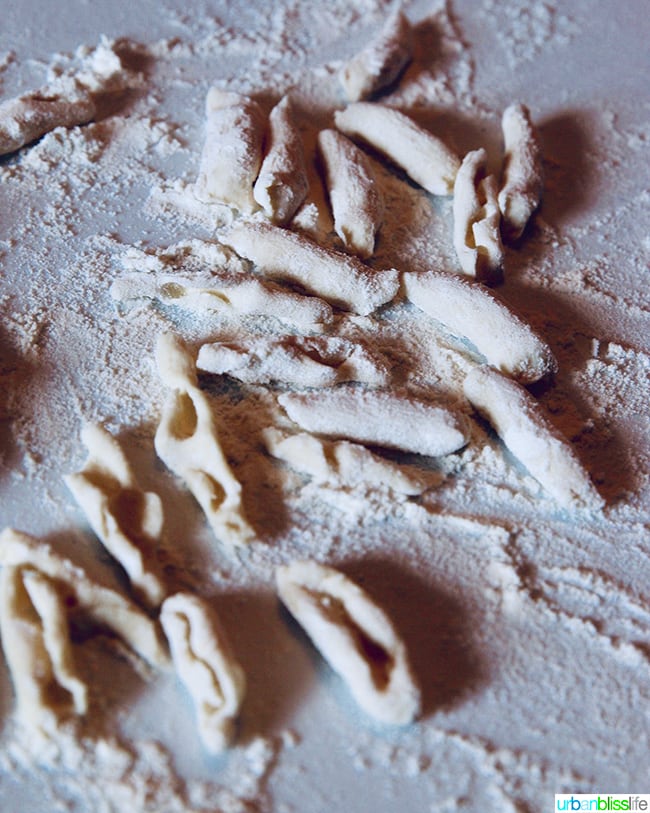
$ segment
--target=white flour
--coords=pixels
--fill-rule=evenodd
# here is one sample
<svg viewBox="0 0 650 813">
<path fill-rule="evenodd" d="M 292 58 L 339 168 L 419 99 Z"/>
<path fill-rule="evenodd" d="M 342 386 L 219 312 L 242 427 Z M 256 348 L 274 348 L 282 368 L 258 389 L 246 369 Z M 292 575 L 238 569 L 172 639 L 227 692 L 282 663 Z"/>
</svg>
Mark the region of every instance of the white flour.
<svg viewBox="0 0 650 813">
<path fill-rule="evenodd" d="M 187 310 L 173 300 L 114 303 L 110 285 L 124 274 L 181 274 L 208 280 L 216 269 L 242 275 L 248 267 L 211 242 L 230 214 L 198 205 L 191 193 L 203 144 L 204 96 L 211 85 L 258 95 L 265 112 L 291 86 L 305 143 L 310 146 L 342 101 L 337 69 L 379 29 L 390 7 L 386 2 L 282 3 L 155 7 L 108 36 L 123 65 L 98 121 L 69 130 L 57 129 L 0 163 L 0 425 L 2 522 L 107 562 L 60 477 L 79 469 L 85 454 L 78 436 L 83 420 L 100 421 L 123 439 L 139 480 L 165 500 L 167 534 L 160 555 L 173 586 L 212 597 L 249 681 L 237 745 L 221 759 L 208 759 L 201 750 L 189 700 L 170 677 L 140 676 L 99 641 L 74 644 L 92 681 L 93 712 L 80 734 L 66 730 L 58 743 L 35 747 L 13 724 L 11 683 L 4 664 L 0 670 L 3 753 L 0 763 L 0 807 L 4 810 L 122 810 L 166 812 L 376 810 L 545 810 L 553 793 L 637 788 L 647 779 L 650 622 L 649 303 L 647 287 L 650 184 L 647 169 L 648 112 L 636 97 L 641 80 L 621 79 L 622 87 L 571 77 L 560 64 L 570 58 L 589 66 L 600 35 L 588 0 L 577 2 L 569 18 L 558 3 L 414 2 L 404 9 L 416 26 L 415 59 L 387 97 L 462 153 L 484 145 L 495 168 L 500 164 L 500 111 L 514 100 L 528 104 L 543 136 L 546 176 L 544 203 L 523 243 L 506 253 L 504 297 L 552 347 L 561 367 L 553 384 L 532 388 L 549 417 L 570 441 L 608 504 L 601 516 L 564 514 L 482 423 L 472 420 L 470 442 L 461 452 L 435 460 L 411 455 L 397 458 L 440 483 L 417 498 L 363 482 L 316 482 L 264 453 L 263 429 L 290 425 L 275 397 L 283 388 L 202 377 L 223 432 L 223 448 L 244 488 L 245 509 L 259 539 L 233 560 L 214 542 L 197 504 L 155 457 L 152 441 L 165 393 L 152 360 L 155 338 L 163 330 L 179 331 L 192 345 L 286 332 L 274 318 Z M 404 638 L 424 694 L 424 720 L 404 730 L 376 729 L 359 711 L 278 606 L 272 587 L 273 567 L 300 556 L 342 567 L 379 600 Z M 391 363 L 394 384 L 422 398 L 434 392 L 469 415 L 461 380 L 476 360 L 472 350 L 403 301 L 370 318 L 341 314 L 327 332 L 365 341 Z M 450 199 L 430 198 L 374 156 L 371 160 L 388 208 L 372 265 L 413 271 L 455 269 Z M 67 73 L 93 70 L 94 50 L 85 46 L 66 56 L 42 38 L 9 40 L 13 18 L 0 38 L 0 90 L 5 98 L 25 92 Z M 316 172 L 312 169 L 311 205 L 300 220 L 331 245 L 341 246 L 314 216 Z M 629 23 L 616 36 L 633 40 L 625 65 L 635 67 L 635 33 Z M 107 29 L 77 39 L 95 45 Z M 602 31 L 615 6 L 605 4 Z"/>
</svg>

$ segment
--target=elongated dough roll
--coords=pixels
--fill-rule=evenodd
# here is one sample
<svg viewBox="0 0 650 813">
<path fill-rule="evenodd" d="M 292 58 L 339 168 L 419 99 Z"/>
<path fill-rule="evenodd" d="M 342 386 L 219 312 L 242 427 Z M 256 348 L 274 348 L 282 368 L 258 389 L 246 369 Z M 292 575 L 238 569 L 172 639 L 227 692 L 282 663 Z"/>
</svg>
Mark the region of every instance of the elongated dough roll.
<svg viewBox="0 0 650 813">
<path fill-rule="evenodd" d="M 453 233 L 454 245 L 462 270 L 468 275 L 486 283 L 492 283 L 502 279 L 503 251 L 500 233 L 500 214 L 497 199 L 497 190 L 495 177 L 486 175 L 486 153 L 484 148 L 470 152 L 466 155 L 457 174 L 454 186 L 453 211 L 454 225 Z"/>
<path fill-rule="evenodd" d="M 399 166 L 416 182 L 432 195 L 448 195 L 452 193 L 460 162 L 458 156 L 437 137 L 415 123 L 411 118 L 396 110 L 382 105 L 365 102 L 350 104 L 345 110 L 335 112 L 335 121 L 337 128 L 350 137 L 358 138 L 374 147 Z"/>
<path fill-rule="evenodd" d="M 402 725 L 412 722 L 420 713 L 420 693 L 410 669 L 405 646 L 384 611 L 357 585 L 337 570 L 309 561 L 292 563 L 276 570 L 276 581 L 279 597 L 330 665 L 345 681 L 358 704 L 370 715 L 384 723 Z"/>
<path fill-rule="evenodd" d="M 331 129 L 320 131 L 318 138 L 318 144 L 324 168 L 326 181 L 336 232 L 349 250 L 363 258 L 371 257 L 374 251 L 376 235 L 383 221 L 384 213 L 384 203 L 373 171 L 367 158 L 362 151 L 343 135 Z"/>
<path fill-rule="evenodd" d="M 374 270 L 348 255 L 321 247 L 301 235 L 267 224 L 242 222 L 235 225 L 222 239 L 242 256 L 252 261 L 264 275 L 298 284 L 306 290 L 354 312 L 366 315 L 393 299 L 399 288 L 399 274 L 395 269 Z"/>
<path fill-rule="evenodd" d="M 195 191 L 198 198 L 208 203 L 225 203 L 245 213 L 252 213 L 258 207 L 253 195 L 253 187 L 261 165 L 265 120 L 259 105 L 250 98 L 214 87 L 206 95 L 206 134 Z"/>
<path fill-rule="evenodd" d="M 268 149 L 253 189 L 254 198 L 272 221 L 280 226 L 289 222 L 305 199 L 309 186 L 302 138 L 295 122 L 290 97 L 285 95 L 271 111 L 269 121 Z"/>
<path fill-rule="evenodd" d="M 250 314 L 271 316 L 287 324 L 303 328 L 331 323 L 333 319 L 332 307 L 328 303 L 316 296 L 306 296 L 286 290 L 272 281 L 247 277 L 240 280 L 228 277 L 178 274 L 137 273 L 126 275 L 114 281 L 109 292 L 115 301 L 129 303 L 144 299 L 156 300 L 195 313 L 218 312 L 229 314 Z"/>
<path fill-rule="evenodd" d="M 502 120 L 505 154 L 498 200 L 502 216 L 502 229 L 505 240 L 516 241 L 522 234 L 532 214 L 539 206 L 543 190 L 543 168 L 541 148 L 538 133 L 532 122 L 528 108 L 522 104 L 515 104 L 508 107 L 503 113 Z"/>
<path fill-rule="evenodd" d="M 549 422 L 532 396 L 520 385 L 489 367 L 478 367 L 469 374 L 464 383 L 465 395 L 479 413 L 487 419 L 514 456 L 518 458 L 536 480 L 564 507 L 595 510 L 602 507 L 603 502 L 569 444 Z"/>
<path fill-rule="evenodd" d="M 436 472 L 406 472 L 398 465 L 377 455 L 362 445 L 348 441 L 327 441 L 307 433 L 288 434 L 269 426 L 263 433 L 265 446 L 271 455 L 289 464 L 294 470 L 309 475 L 316 483 L 330 483 L 350 487 L 365 483 L 380 487 L 388 487 L 396 493 L 413 496 L 422 494 L 427 488 L 442 483 L 443 475 Z"/>
<path fill-rule="evenodd" d="M 213 753 L 219 753 L 227 747 L 232 739 L 236 720 L 245 692 L 245 674 L 235 658 L 230 644 L 215 612 L 205 600 L 189 593 L 178 593 L 166 599 L 161 608 L 160 621 L 169 643 L 173 662 L 178 675 L 190 694 L 195 706 L 201 738 L 207 750 Z"/>
<path fill-rule="evenodd" d="M 487 289 L 454 275 L 429 272 L 421 274 L 406 272 L 402 276 L 406 297 L 425 312 L 443 324 L 454 335 L 468 339 L 490 364 L 521 383 L 528 384 L 556 371 L 557 364 L 550 348 L 528 325 Z"/>
<path fill-rule="evenodd" d="M 410 23 L 399 7 L 389 17 L 379 35 L 344 66 L 340 74 L 340 80 L 348 99 L 353 102 L 368 98 L 394 82 L 399 76 L 411 60 L 413 40 Z"/>
<path fill-rule="evenodd" d="M 164 580 L 156 559 L 156 551 L 161 539 L 163 524 L 162 502 L 157 494 L 143 491 L 139 486 L 124 453 L 116 439 L 101 426 L 89 424 L 82 429 L 82 439 L 90 455 L 81 471 L 64 477 L 66 484 L 85 513 L 93 529 L 107 549 L 124 568 L 133 586 L 148 605 L 158 607 L 165 595 Z"/>
<path fill-rule="evenodd" d="M 87 123 L 93 120 L 97 113 L 95 102 L 91 94 L 86 90 L 80 88 L 78 93 L 73 97 L 69 97 L 62 93 L 45 89 L 8 100 L 0 105 L 0 155 L 10 153 L 36 140 L 57 127 L 70 127 Z"/>
<path fill-rule="evenodd" d="M 371 390 L 352 385 L 342 385 L 335 388 L 314 393 L 283 393 L 277 399 L 293 421 L 308 431 L 364 443 L 426 455 L 436 456 L 450 454 L 465 445 L 467 439 L 465 420 L 462 416 L 441 405 L 390 392 Z"/>
<path fill-rule="evenodd" d="M 84 69 L 73 75 L 62 74 L 57 76 L 46 86 L 12 99 L 7 100 L 0 104 L 0 155 L 11 153 L 33 142 L 58 127 L 70 127 L 86 124 L 94 120 L 98 114 L 97 95 L 105 91 L 123 87 L 123 67 L 113 42 L 102 38 L 100 44 L 88 53 Z"/>
<path fill-rule="evenodd" d="M 163 462 L 184 481 L 202 508 L 216 536 L 230 551 L 254 539 L 254 533 L 244 516 L 241 485 L 232 472 L 221 447 L 218 429 L 207 396 L 199 389 L 194 358 L 182 341 L 171 334 L 161 334 L 156 347 L 156 360 L 161 379 L 172 391 L 164 406 L 154 441 L 157 453 Z"/>
<path fill-rule="evenodd" d="M 197 369 L 218 374 L 228 374 L 246 383 L 269 383 L 275 381 L 305 387 L 316 387 L 329 386 L 341 381 L 360 381 L 375 385 L 388 384 L 389 375 L 385 362 L 363 344 L 335 336 L 298 336 L 291 334 L 277 337 L 255 336 L 244 342 L 217 342 L 204 344 L 200 349 L 197 360 Z"/>
</svg>

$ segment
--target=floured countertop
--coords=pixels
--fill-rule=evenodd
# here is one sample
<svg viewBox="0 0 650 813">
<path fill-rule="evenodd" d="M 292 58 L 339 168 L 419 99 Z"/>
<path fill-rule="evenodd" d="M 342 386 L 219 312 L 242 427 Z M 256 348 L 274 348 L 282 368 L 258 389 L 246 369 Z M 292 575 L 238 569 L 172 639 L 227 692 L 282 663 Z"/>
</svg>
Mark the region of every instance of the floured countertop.
<svg viewBox="0 0 650 813">
<path fill-rule="evenodd" d="M 337 71 L 380 30 L 391 6 L 379 0 L 261 3 L 175 2 L 56 8 L 38 0 L 6 10 L 0 32 L 0 101 L 84 75 L 98 82 L 96 120 L 70 129 L 58 128 L 0 161 L 0 523 L 45 539 L 55 549 L 124 583 L 61 478 L 81 468 L 87 455 L 79 436 L 84 422 L 101 422 L 121 441 L 141 484 L 163 497 L 166 532 L 158 557 L 170 585 L 211 599 L 249 684 L 233 748 L 214 758 L 203 751 L 189 698 L 170 674 L 145 669 L 101 635 L 73 644 L 90 692 L 90 713 L 51 741 L 35 742 L 15 723 L 12 685 L 4 660 L 0 661 L 0 808 L 4 811 L 301 811 L 545 811 L 559 792 L 642 792 L 648 789 L 650 659 L 650 200 L 647 17 L 644 3 L 466 0 L 406 3 L 403 8 L 415 28 L 415 57 L 400 81 L 381 101 L 402 110 L 450 144 L 459 155 L 484 146 L 495 172 L 501 162 L 501 112 L 513 102 L 526 103 L 541 134 L 546 178 L 543 203 L 519 245 L 507 248 L 501 295 L 549 344 L 560 366 L 553 380 L 530 387 L 550 421 L 568 440 L 606 504 L 602 511 L 565 510 L 524 470 L 465 401 L 461 385 L 477 354 L 402 298 L 370 315 L 337 314 L 324 332 L 367 347 L 366 376 L 419 399 L 435 395 L 461 412 L 470 426 L 467 446 L 441 458 L 386 451 L 396 479 L 340 470 L 338 478 L 300 472 L 268 453 L 268 431 L 296 431 L 280 404 L 295 387 L 207 373 L 199 378 L 221 428 L 223 450 L 243 489 L 243 504 L 257 539 L 232 557 L 216 542 L 197 503 L 155 455 L 153 440 L 166 393 L 153 360 L 157 335 L 173 331 L 196 349 L 208 341 L 244 348 L 281 334 L 318 334 L 275 318 L 189 307 L 176 286 L 247 272 L 248 265 L 218 242 L 234 221 L 230 209 L 202 205 L 193 194 L 204 137 L 206 92 L 213 86 L 255 96 L 266 113 L 290 87 L 312 170 L 309 199 L 294 226 L 339 249 L 313 160 L 316 138 L 345 104 Z M 386 728 L 366 717 L 276 599 L 274 568 L 295 559 L 314 559 L 351 575 L 383 607 L 404 640 L 422 694 L 423 716 L 411 726 Z M 452 198 L 431 197 L 373 153 L 370 159 L 387 206 L 372 264 L 376 269 L 459 271 L 452 241 Z"/>
</svg>

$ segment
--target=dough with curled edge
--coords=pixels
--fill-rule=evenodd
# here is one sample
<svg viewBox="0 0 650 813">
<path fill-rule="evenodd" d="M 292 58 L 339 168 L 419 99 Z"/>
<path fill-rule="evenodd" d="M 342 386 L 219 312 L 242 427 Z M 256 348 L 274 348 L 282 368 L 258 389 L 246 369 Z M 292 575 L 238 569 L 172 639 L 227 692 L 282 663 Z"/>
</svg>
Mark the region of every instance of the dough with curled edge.
<svg viewBox="0 0 650 813">
<path fill-rule="evenodd" d="M 66 484 L 85 513 L 92 528 L 107 549 L 123 567 L 138 595 L 151 607 L 159 606 L 165 595 L 164 581 L 155 555 L 162 536 L 163 522 L 162 502 L 157 494 L 143 491 L 139 486 L 124 453 L 116 439 L 105 429 L 98 425 L 88 424 L 83 428 L 81 438 L 90 453 L 82 471 L 63 477 Z"/>
<path fill-rule="evenodd" d="M 112 298 L 118 302 L 132 302 L 142 299 L 150 299 L 173 305 L 193 313 L 219 312 L 229 314 L 247 314 L 271 316 L 285 323 L 300 327 L 308 327 L 330 323 L 334 319 L 331 305 L 316 296 L 304 296 L 284 289 L 272 281 L 249 278 L 238 280 L 228 277 L 176 274 L 135 273 L 123 276 L 112 283 L 110 290 Z"/>
<path fill-rule="evenodd" d="M 603 502 L 568 442 L 552 425 L 543 413 L 539 405 L 523 387 L 490 367 L 483 366 L 475 369 L 466 377 L 464 384 L 465 395 L 478 412 L 488 420 L 502 440 L 515 457 L 519 459 L 533 477 L 564 507 L 596 510 L 602 507 Z"/>
<path fill-rule="evenodd" d="M 488 283 L 499 281 L 502 277 L 503 253 L 500 232 L 500 214 L 497 198 L 496 178 L 486 174 L 486 153 L 483 148 L 467 153 L 457 174 L 454 186 L 453 209 L 453 241 L 460 265 L 465 274 Z"/>
<path fill-rule="evenodd" d="M 392 84 L 399 76 L 411 60 L 412 56 L 413 39 L 411 25 L 399 7 L 390 15 L 378 36 L 344 66 L 340 73 L 340 80 L 348 99 L 353 102 L 360 101 L 369 97 Z"/>
<path fill-rule="evenodd" d="M 177 336 L 167 333 L 159 336 L 156 348 L 156 360 L 160 376 L 164 384 L 172 390 L 164 406 L 154 441 L 157 454 L 166 465 L 183 480 L 202 508 L 217 538 L 230 550 L 249 542 L 254 538 L 254 533 L 244 516 L 241 485 L 232 472 L 221 447 L 217 425 L 207 397 L 199 388 L 194 356 Z"/>
<path fill-rule="evenodd" d="M 370 390 L 357 386 L 344 384 L 334 388 L 315 392 L 297 393 L 286 392 L 278 396 L 278 401 L 293 421 L 308 431 L 362 443 L 433 456 L 450 454 L 465 445 L 467 438 L 467 428 L 464 416 L 441 405 L 386 391 Z"/>
<path fill-rule="evenodd" d="M 16 690 L 19 716 L 26 724 L 51 733 L 63 718 L 86 713 L 87 707 L 87 688 L 76 673 L 70 647 L 69 618 L 83 613 L 99 626 L 112 630 L 138 655 L 153 666 L 168 667 L 169 660 L 155 624 L 150 618 L 123 595 L 91 578 L 82 568 L 54 552 L 48 544 L 13 529 L 5 529 L 0 536 L 0 563 L 2 567 L 0 596 L 0 628 L 2 644 Z"/>
<path fill-rule="evenodd" d="M 405 272 L 402 277 L 406 297 L 425 312 L 443 324 L 454 335 L 468 339 L 490 364 L 521 383 L 528 384 L 556 371 L 557 364 L 550 348 L 527 324 L 486 288 L 453 275 L 433 272 L 419 273 Z"/>
<path fill-rule="evenodd" d="M 420 473 L 406 472 L 400 467 L 372 452 L 362 445 L 347 441 L 326 441 L 307 433 L 288 434 L 272 426 L 263 431 L 264 444 L 271 455 L 289 464 L 294 470 L 309 475 L 316 483 L 333 483 L 354 488 L 362 483 L 389 488 L 396 493 L 411 496 L 421 495 L 426 489 L 442 482 L 443 477 L 435 472 Z"/>
<path fill-rule="evenodd" d="M 341 381 L 356 381 L 385 386 L 389 380 L 389 373 L 385 362 L 363 344 L 335 336 L 302 336 L 290 334 L 282 336 L 254 336 L 247 340 L 217 342 L 204 344 L 199 351 L 197 363 L 198 370 L 219 374 L 226 373 L 246 383 L 264 383 L 277 382 L 305 387 L 316 387 L 329 386 Z"/>
<path fill-rule="evenodd" d="M 405 646 L 386 614 L 361 588 L 339 571 L 310 561 L 292 563 L 276 570 L 276 582 L 280 599 L 309 636 L 316 647 L 334 670 L 344 679 L 358 704 L 371 716 L 384 723 L 402 725 L 410 723 L 419 715 L 421 703 L 420 694 L 409 665 Z"/>
<path fill-rule="evenodd" d="M 502 121 L 505 154 L 500 189 L 498 195 L 498 201 L 502 216 L 502 230 L 505 240 L 514 241 L 521 236 L 531 216 L 540 204 L 544 185 L 542 154 L 538 133 L 532 122 L 528 108 L 522 104 L 513 104 L 504 111 Z"/>
<path fill-rule="evenodd" d="M 61 722 L 76 715 L 84 715 L 88 710 L 87 687 L 77 673 L 71 646 L 67 611 L 63 597 L 54 581 L 33 568 L 9 566 L 5 565 L 0 573 L 0 632 L 4 651 L 16 694 L 16 716 L 22 723 L 32 729 L 53 733 Z"/>
<path fill-rule="evenodd" d="M 452 193 L 460 162 L 458 156 L 438 138 L 420 126 L 405 114 L 385 106 L 368 102 L 357 102 L 335 113 L 335 123 L 338 129 L 350 137 L 358 138 L 372 146 L 404 170 L 415 182 L 433 195 L 448 195 Z"/>
<path fill-rule="evenodd" d="M 213 753 L 220 753 L 229 745 L 233 737 L 235 724 L 245 692 L 245 674 L 235 658 L 228 640 L 215 612 L 206 601 L 193 594 L 179 593 L 166 599 L 161 608 L 160 621 L 168 641 L 174 665 L 178 675 L 192 698 L 196 711 L 200 736 L 207 750 Z"/>
<path fill-rule="evenodd" d="M 303 142 L 300 132 L 295 122 L 290 97 L 285 95 L 272 110 L 269 118 L 268 149 L 261 166 L 259 174 L 253 189 L 254 198 L 272 221 L 280 226 L 289 222 L 305 199 L 309 188 Z"/>
<path fill-rule="evenodd" d="M 370 258 L 374 251 L 376 236 L 384 217 L 384 202 L 369 160 L 362 151 L 347 138 L 334 130 L 329 129 L 319 132 L 318 144 L 324 168 L 325 176 L 336 232 L 348 250 L 363 258 Z"/>
<path fill-rule="evenodd" d="M 265 118 L 259 105 L 253 100 L 245 96 L 214 87 L 207 93 L 205 136 L 195 193 L 199 199 L 208 203 L 224 203 L 248 214 L 258 207 L 253 195 L 253 186 L 262 163 L 262 149 L 265 126 Z"/>
<path fill-rule="evenodd" d="M 362 315 L 367 315 L 380 306 L 392 300 L 399 289 L 399 274 L 395 269 L 375 270 L 346 254 L 321 247 L 299 234 L 267 224 L 239 222 L 221 239 L 242 256 L 252 261 L 264 275 L 297 284 L 309 292 L 320 296 L 333 303 Z"/>
</svg>

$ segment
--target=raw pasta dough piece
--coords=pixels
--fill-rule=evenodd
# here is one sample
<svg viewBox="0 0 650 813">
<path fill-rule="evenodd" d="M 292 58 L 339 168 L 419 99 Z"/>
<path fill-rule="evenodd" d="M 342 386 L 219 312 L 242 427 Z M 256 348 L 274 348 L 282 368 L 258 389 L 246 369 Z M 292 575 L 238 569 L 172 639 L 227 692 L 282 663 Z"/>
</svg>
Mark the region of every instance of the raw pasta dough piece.
<svg viewBox="0 0 650 813">
<path fill-rule="evenodd" d="M 330 323 L 333 319 L 332 306 L 316 296 L 305 296 L 284 290 L 272 281 L 253 279 L 236 280 L 230 277 L 223 279 L 218 277 L 190 276 L 179 274 L 153 274 L 139 273 L 124 276 L 113 283 L 110 290 L 112 298 L 118 302 L 129 302 L 143 298 L 155 300 L 174 305 L 194 313 L 216 312 L 273 316 L 283 322 L 299 327 L 308 327 Z"/>
<path fill-rule="evenodd" d="M 103 37 L 101 43 L 87 54 L 83 68 L 74 75 L 63 74 L 57 77 L 47 86 L 15 98 L 7 100 L 0 105 L 0 155 L 11 153 L 32 142 L 58 127 L 71 127 L 88 123 L 97 117 L 97 95 L 107 90 L 121 89 L 123 65 L 111 42 Z"/>
<path fill-rule="evenodd" d="M 156 349 L 156 360 L 161 380 L 173 390 L 163 408 L 161 419 L 155 437 L 155 447 L 159 456 L 168 467 L 184 481 L 202 508 L 217 538 L 231 551 L 238 546 L 250 542 L 255 536 L 244 515 L 241 485 L 232 472 L 220 445 L 218 428 L 208 400 L 199 387 L 194 358 L 182 341 L 171 334 L 163 334 L 159 337 Z"/>
<path fill-rule="evenodd" d="M 556 371 L 557 364 L 551 350 L 546 343 L 535 334 L 532 329 L 486 288 L 452 275 L 429 272 L 421 274 L 406 272 L 402 276 L 406 297 L 418 307 L 443 324 L 456 336 L 467 338 L 487 360 L 490 364 L 521 383 L 528 384 Z"/>
<path fill-rule="evenodd" d="M 0 628 L 3 646 L 16 691 L 20 719 L 32 727 L 52 732 L 62 718 L 85 713 L 87 708 L 87 689 L 76 673 L 70 647 L 69 620 L 82 613 L 102 628 L 110 629 L 141 657 L 153 666 L 166 667 L 169 661 L 154 622 L 123 595 L 91 578 L 82 568 L 54 552 L 50 546 L 26 534 L 7 528 L 0 535 L 0 564 L 2 568 L 0 596 Z"/>
<path fill-rule="evenodd" d="M 200 370 L 217 374 L 228 374 L 246 383 L 268 383 L 276 381 L 306 387 L 330 386 L 341 381 L 361 381 L 375 385 L 388 384 L 389 374 L 385 363 L 362 344 L 338 337 L 285 335 L 278 337 L 256 336 L 245 342 L 217 342 L 203 345 L 198 353 L 197 366 Z"/>
<path fill-rule="evenodd" d="M 87 711 L 87 687 L 78 676 L 71 647 L 67 612 L 64 599 L 55 582 L 31 567 L 4 566 L 0 575 L 0 632 L 4 651 L 15 689 L 17 718 L 29 728 L 53 733 L 60 722 L 75 715 L 84 715 Z"/>
<path fill-rule="evenodd" d="M 352 257 L 317 245 L 301 235 L 266 224 L 239 223 L 232 228 L 223 240 L 242 256 L 252 261 L 262 273 L 271 277 L 298 284 L 307 291 L 362 315 L 367 315 L 377 308 L 393 299 L 399 288 L 399 275 L 395 269 L 374 270 Z"/>
<path fill-rule="evenodd" d="M 333 669 L 344 679 L 358 704 L 370 715 L 384 723 L 403 725 L 412 722 L 420 713 L 420 693 L 410 669 L 405 646 L 386 614 L 361 588 L 339 571 L 310 561 L 292 563 L 276 570 L 276 582 L 280 598 L 299 624 L 304 628 L 314 644 Z"/>
<path fill-rule="evenodd" d="M 515 241 L 521 236 L 531 216 L 540 204 L 543 188 L 543 173 L 542 156 L 538 133 L 532 123 L 528 108 L 522 104 L 513 104 L 503 112 L 502 123 L 505 150 L 504 163 L 498 200 L 502 216 L 502 231 L 506 240 Z"/>
<path fill-rule="evenodd" d="M 7 101 L 0 105 L 0 154 L 7 154 L 15 151 L 39 138 L 57 127 L 71 127 L 88 123 L 94 119 L 97 113 L 96 106 L 92 96 L 87 90 L 80 88 L 75 98 L 56 91 L 45 88 Z"/>
<path fill-rule="evenodd" d="M 349 105 L 345 110 L 335 112 L 335 121 L 337 128 L 347 135 L 359 138 L 374 147 L 399 166 L 415 181 L 432 195 L 448 195 L 452 193 L 455 179 L 460 163 L 458 156 L 438 138 L 418 125 L 406 115 L 392 108 L 367 102 L 360 102 Z"/>
<path fill-rule="evenodd" d="M 532 396 L 520 385 L 489 367 L 478 367 L 469 374 L 464 383 L 464 394 L 480 414 L 488 420 L 504 443 L 535 478 L 562 506 L 595 510 L 602 507 L 603 502 L 569 444 L 549 422 Z"/>
<path fill-rule="evenodd" d="M 253 192 L 255 199 L 272 221 L 280 226 L 289 222 L 305 199 L 309 187 L 302 138 L 294 120 L 290 96 L 286 96 L 272 109 L 269 120 L 269 147 L 261 167 Z"/>
<path fill-rule="evenodd" d="M 144 249 L 133 246 L 116 244 L 121 249 L 120 264 L 125 271 L 164 274 L 175 274 L 188 273 L 193 278 L 198 278 L 235 281 L 245 276 L 249 269 L 249 264 L 236 255 L 234 251 L 215 239 L 204 239 L 191 238 L 166 246 L 150 246 Z"/>
<path fill-rule="evenodd" d="M 207 750 L 213 753 L 218 753 L 228 746 L 233 736 L 235 723 L 245 692 L 245 675 L 235 658 L 228 640 L 214 611 L 204 600 L 192 594 L 178 593 L 166 599 L 161 608 L 160 621 L 168 640 L 174 665 L 179 676 L 193 700 L 196 710 L 200 735 Z"/>
<path fill-rule="evenodd" d="M 368 98 L 394 82 L 399 76 L 412 58 L 412 30 L 408 20 L 401 10 L 397 9 L 390 15 L 378 37 L 345 65 L 340 74 L 340 79 L 348 99 L 353 102 Z"/>
<path fill-rule="evenodd" d="M 252 213 L 257 208 L 252 189 L 262 162 L 262 148 L 265 125 L 264 116 L 258 104 L 248 97 L 214 87 L 208 93 L 206 100 L 206 136 L 201 158 L 196 190 L 197 198 L 209 203 L 225 203 L 245 213 Z"/>
<path fill-rule="evenodd" d="M 379 487 L 388 487 L 397 493 L 412 496 L 421 495 L 427 488 L 442 483 L 442 476 L 435 473 L 422 474 L 406 473 L 398 466 L 373 453 L 364 446 L 347 441 L 325 441 L 307 433 L 290 435 L 270 426 L 264 432 L 264 442 L 270 454 L 287 463 L 295 470 L 309 475 L 317 483 L 339 483 L 345 486 L 354 487 L 361 483 L 367 483 Z"/>
<path fill-rule="evenodd" d="M 362 151 L 343 135 L 333 130 L 324 130 L 319 133 L 318 144 L 323 163 L 336 232 L 349 250 L 363 258 L 367 258 L 373 255 L 376 236 L 384 216 L 384 202 L 368 159 Z"/>
<path fill-rule="evenodd" d="M 79 566 L 54 552 L 49 545 L 26 534 L 7 528 L 0 536 L 0 565 L 34 569 L 65 587 L 66 605 L 71 613 L 77 609 L 86 613 L 98 624 L 111 630 L 123 640 L 139 656 L 152 665 L 167 666 L 168 657 L 160 641 L 156 626 L 146 614 L 121 593 L 94 580 Z"/>
<path fill-rule="evenodd" d="M 500 234 L 500 214 L 497 199 L 497 188 L 494 176 L 486 175 L 486 153 L 484 148 L 470 152 L 466 155 L 457 174 L 454 187 L 453 208 L 454 230 L 454 245 L 461 267 L 465 273 L 482 281 L 492 283 L 502 279 L 503 251 Z"/>
<path fill-rule="evenodd" d="M 108 550 L 123 567 L 137 592 L 151 608 L 159 606 L 165 595 L 164 581 L 156 557 L 156 550 L 160 542 L 163 528 L 163 511 L 160 497 L 152 492 L 144 492 L 138 485 L 131 468 L 117 440 L 101 426 L 89 424 L 82 431 L 82 440 L 90 454 L 81 472 L 65 476 L 64 480 L 78 503 L 85 513 L 94 531 Z"/>
<path fill-rule="evenodd" d="M 329 390 L 312 393 L 283 393 L 277 399 L 293 421 L 308 431 L 349 440 L 433 456 L 446 455 L 464 446 L 467 438 L 465 421 L 462 416 L 440 405 L 385 391 L 372 391 L 353 385 L 343 385 Z"/>
</svg>

